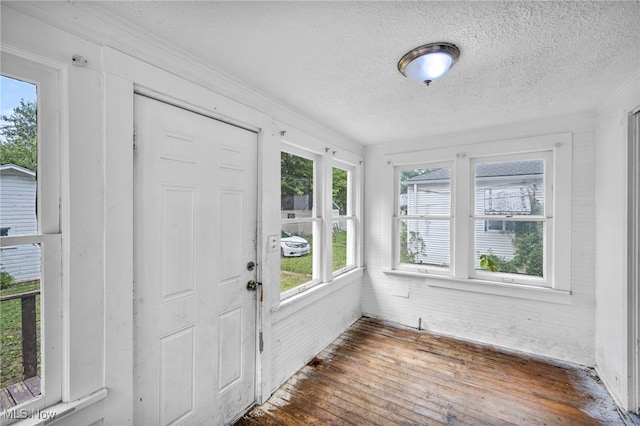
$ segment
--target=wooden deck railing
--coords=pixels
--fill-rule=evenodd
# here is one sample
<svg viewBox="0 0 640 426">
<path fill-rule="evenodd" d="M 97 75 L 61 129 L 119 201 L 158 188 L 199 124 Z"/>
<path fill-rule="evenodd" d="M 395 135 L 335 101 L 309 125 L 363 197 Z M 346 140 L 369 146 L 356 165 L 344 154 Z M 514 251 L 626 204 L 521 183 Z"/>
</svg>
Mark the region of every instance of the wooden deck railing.
<svg viewBox="0 0 640 426">
<path fill-rule="evenodd" d="M 37 376 L 37 334 L 36 311 L 36 296 L 40 294 L 40 290 L 35 290 L 11 295 L 0 296 L 0 303 L 9 300 L 21 299 L 22 336 L 23 379 L 24 380 Z"/>
</svg>

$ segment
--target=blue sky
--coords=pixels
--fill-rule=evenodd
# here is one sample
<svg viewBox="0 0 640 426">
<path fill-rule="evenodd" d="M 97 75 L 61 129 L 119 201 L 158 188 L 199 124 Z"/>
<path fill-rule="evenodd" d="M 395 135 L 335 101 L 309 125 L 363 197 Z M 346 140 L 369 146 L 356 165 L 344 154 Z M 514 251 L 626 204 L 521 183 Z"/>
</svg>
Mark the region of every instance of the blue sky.
<svg viewBox="0 0 640 426">
<path fill-rule="evenodd" d="M 21 99 L 30 100 L 36 100 L 36 86 L 33 84 L 10 78 L 1 75 L 0 80 L 0 114 L 5 115 L 10 115 L 14 107 L 18 106 Z"/>
</svg>

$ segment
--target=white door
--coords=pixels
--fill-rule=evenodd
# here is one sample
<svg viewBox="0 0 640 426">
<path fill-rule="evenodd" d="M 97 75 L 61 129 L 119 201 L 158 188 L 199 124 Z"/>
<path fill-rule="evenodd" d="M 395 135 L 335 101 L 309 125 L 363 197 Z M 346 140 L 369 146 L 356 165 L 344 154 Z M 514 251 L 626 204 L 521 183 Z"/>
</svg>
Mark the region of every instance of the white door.
<svg viewBox="0 0 640 426">
<path fill-rule="evenodd" d="M 136 142 L 135 161 L 135 312 L 134 425 L 206 424 L 221 425 L 229 422 L 254 403 L 255 397 L 256 325 L 256 293 L 247 290 L 247 281 L 257 278 L 247 263 L 256 261 L 257 134 L 141 95 L 135 95 Z"/>
</svg>

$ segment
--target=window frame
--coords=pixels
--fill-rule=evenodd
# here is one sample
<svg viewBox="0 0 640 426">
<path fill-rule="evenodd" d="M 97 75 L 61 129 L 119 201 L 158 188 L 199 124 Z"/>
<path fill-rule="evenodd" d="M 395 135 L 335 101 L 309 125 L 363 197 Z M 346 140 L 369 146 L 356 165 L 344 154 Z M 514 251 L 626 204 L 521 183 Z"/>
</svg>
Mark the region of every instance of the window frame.
<svg viewBox="0 0 640 426">
<path fill-rule="evenodd" d="M 348 277 L 355 271 L 362 267 L 362 228 L 361 224 L 362 200 L 362 157 L 352 152 L 328 147 L 321 141 L 295 129 L 291 129 L 281 133 L 281 151 L 309 159 L 314 160 L 314 217 L 310 219 L 303 219 L 299 221 L 314 222 L 317 239 L 314 235 L 314 244 L 313 249 L 314 257 L 314 279 L 292 289 L 280 293 L 279 302 L 298 300 L 295 296 L 310 292 L 308 290 L 323 287 L 334 282 L 341 282 L 343 277 Z M 352 223 L 353 240 L 348 249 L 347 265 L 343 268 L 333 271 L 333 217 L 332 213 L 333 195 L 333 167 L 348 171 L 349 175 L 347 202 L 347 215 L 335 219 L 344 219 Z M 281 224 L 294 223 L 295 219 L 281 219 Z"/>
<path fill-rule="evenodd" d="M 470 158 L 470 180 L 469 185 L 470 191 L 469 210 L 470 247 L 469 274 L 471 278 L 489 281 L 544 287 L 550 288 L 552 284 L 546 278 L 553 275 L 553 235 L 553 191 L 553 151 L 543 150 L 526 153 L 521 153 L 476 157 Z M 477 202 L 476 197 L 475 165 L 479 163 L 496 162 L 521 161 L 528 160 L 544 160 L 543 179 L 543 191 L 544 197 L 542 215 L 533 216 L 512 214 L 496 215 L 476 214 L 475 207 Z M 531 221 L 543 223 L 543 277 L 500 272 L 493 272 L 475 269 L 476 244 L 475 223 L 480 220 L 486 221 L 493 220 L 510 221 L 514 222 L 521 221 Z"/>
<path fill-rule="evenodd" d="M 454 219 L 455 203 L 455 175 L 454 171 L 455 165 L 452 160 L 446 160 L 442 161 L 424 162 L 396 166 L 394 170 L 394 217 L 393 230 L 394 234 L 393 245 L 393 263 L 395 269 L 418 273 L 424 273 L 438 275 L 450 275 L 455 266 L 454 250 L 454 229 L 455 223 Z M 402 214 L 401 203 L 401 187 L 400 180 L 402 172 L 408 170 L 414 170 L 418 168 L 422 169 L 431 168 L 450 168 L 450 181 L 449 185 L 450 197 L 449 215 L 437 214 L 422 214 L 414 215 Z M 401 221 L 449 221 L 449 268 L 439 266 L 426 264 L 414 264 L 401 262 L 400 247 L 400 235 Z"/>
<path fill-rule="evenodd" d="M 40 296 L 41 318 L 41 395 L 2 412 L 3 419 L 18 418 L 23 410 L 45 409 L 63 400 L 63 359 L 64 355 L 63 306 L 63 255 L 64 251 L 62 233 L 63 214 L 62 205 L 61 147 L 60 124 L 62 70 L 55 68 L 3 51 L 1 74 L 5 76 L 37 85 L 37 129 L 38 141 L 37 156 L 38 160 L 37 181 L 37 233 L 28 235 L 11 235 L 0 237 L 0 247 L 5 248 L 20 245 L 38 244 L 41 248 Z"/>
<path fill-rule="evenodd" d="M 355 183 L 357 182 L 356 173 L 356 167 L 347 163 L 336 160 L 331 161 L 331 188 L 328 193 L 329 203 L 332 210 L 333 202 L 333 170 L 336 168 L 347 172 L 347 210 L 345 215 L 339 215 L 335 219 L 332 214 L 330 226 L 333 233 L 333 223 L 337 221 L 339 222 L 343 221 L 347 222 L 347 232 L 346 265 L 342 268 L 334 271 L 331 266 L 332 278 L 337 277 L 354 269 L 358 266 L 357 256 L 358 238 L 358 233 L 357 206 L 355 194 L 357 193 Z M 331 264 L 332 266 L 333 253 L 331 255 Z M 333 244 L 330 248 L 333 249 Z"/>
<path fill-rule="evenodd" d="M 420 167 L 431 164 L 453 161 L 452 177 L 453 241 L 451 270 L 446 274 L 437 274 L 432 271 L 412 270 L 398 266 L 396 250 L 390 249 L 386 251 L 389 267 L 383 272 L 394 275 L 403 275 L 427 278 L 426 283 L 431 286 L 562 303 L 569 303 L 568 297 L 571 293 L 571 253 L 572 175 L 572 133 L 558 133 L 546 135 L 485 142 L 472 144 L 387 154 L 384 161 L 390 166 L 388 195 L 395 198 L 389 209 L 390 225 L 386 234 L 395 247 L 399 237 L 397 222 L 398 210 L 398 179 L 397 168 Z M 534 154 L 548 151 L 552 161 L 545 163 L 545 174 L 550 177 L 546 182 L 545 204 L 549 201 L 549 240 L 544 243 L 553 249 L 553 254 L 548 256 L 548 273 L 544 285 L 540 283 L 504 281 L 491 276 L 476 276 L 472 275 L 474 242 L 471 236 L 473 222 L 470 201 L 473 195 L 471 159 L 492 158 Z"/>
<path fill-rule="evenodd" d="M 320 243 L 322 239 L 322 221 L 320 200 L 318 196 L 321 185 L 319 183 L 321 169 L 320 166 L 321 159 L 319 155 L 290 144 L 282 142 L 281 153 L 286 153 L 313 161 L 313 181 L 312 186 L 313 190 L 311 216 L 304 218 L 297 218 L 289 219 L 281 218 L 281 229 L 287 224 L 310 224 L 312 228 L 312 234 L 313 238 L 311 243 L 312 267 L 312 279 L 286 291 L 280 293 L 281 301 L 314 287 L 322 282 L 322 274 L 320 268 L 323 247 Z"/>
</svg>

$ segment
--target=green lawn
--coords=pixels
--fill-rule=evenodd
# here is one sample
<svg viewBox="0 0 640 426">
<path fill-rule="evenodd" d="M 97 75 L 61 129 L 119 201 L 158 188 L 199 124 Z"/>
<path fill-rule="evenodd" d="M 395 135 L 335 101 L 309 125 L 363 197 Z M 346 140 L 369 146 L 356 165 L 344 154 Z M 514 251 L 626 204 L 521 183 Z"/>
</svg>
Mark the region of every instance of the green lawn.
<svg viewBox="0 0 640 426">
<path fill-rule="evenodd" d="M 22 351 L 22 338 L 21 299 L 12 300 L 0 302 L 0 388 L 4 388 L 10 385 L 23 380 Z M 39 281 L 20 284 L 14 284 L 4 289 L 0 290 L 0 295 L 7 295 L 20 293 L 40 289 Z M 40 372 L 40 295 L 36 296 L 36 321 L 38 333 L 38 372 Z"/>
<path fill-rule="evenodd" d="M 281 257 L 281 271 L 280 286 L 281 292 L 294 288 L 312 279 L 312 263 L 313 259 L 312 250 L 308 255 L 300 257 Z M 337 231 L 333 233 L 333 271 L 346 267 L 346 231 Z M 313 249 L 312 239 L 311 236 L 303 236 L 310 244 Z"/>
<path fill-rule="evenodd" d="M 337 231 L 333 233 L 333 271 L 336 271 L 345 267 L 347 262 L 347 254 L 346 250 L 347 242 L 347 231 Z"/>
</svg>

